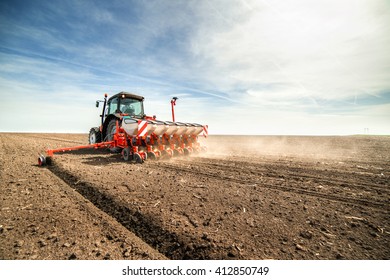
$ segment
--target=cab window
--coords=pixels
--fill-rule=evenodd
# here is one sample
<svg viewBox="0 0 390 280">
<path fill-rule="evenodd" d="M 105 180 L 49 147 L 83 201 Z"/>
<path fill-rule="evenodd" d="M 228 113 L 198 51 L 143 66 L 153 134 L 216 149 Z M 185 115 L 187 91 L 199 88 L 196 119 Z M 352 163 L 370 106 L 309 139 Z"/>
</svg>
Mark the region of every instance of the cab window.
<svg viewBox="0 0 390 280">
<path fill-rule="evenodd" d="M 118 98 L 115 98 L 111 100 L 108 105 L 108 114 L 115 114 L 118 107 Z"/>
<path fill-rule="evenodd" d="M 142 101 L 138 101 L 140 100 L 126 98 L 121 100 L 121 105 L 120 103 L 121 109 L 120 107 L 121 112 L 127 114 L 131 116 L 142 116 L 143 114 L 143 112 Z"/>
</svg>

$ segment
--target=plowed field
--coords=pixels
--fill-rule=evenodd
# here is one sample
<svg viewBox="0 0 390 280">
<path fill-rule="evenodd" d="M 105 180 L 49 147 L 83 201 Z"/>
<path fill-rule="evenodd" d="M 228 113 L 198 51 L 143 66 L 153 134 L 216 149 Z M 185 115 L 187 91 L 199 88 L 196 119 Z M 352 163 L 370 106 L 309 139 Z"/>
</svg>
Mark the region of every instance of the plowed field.
<svg viewBox="0 0 390 280">
<path fill-rule="evenodd" d="M 361 136 L 337 137 L 211 136 L 201 141 L 208 146 L 208 153 L 164 160 L 147 161 L 143 164 L 125 163 L 119 154 L 112 154 L 105 150 L 87 150 L 56 155 L 52 166 L 45 168 L 37 167 L 37 154 L 44 149 L 86 144 L 88 136 L 71 134 L 4 134 L 0 135 L 0 163 L 1 181 L 0 204 L 0 259 L 280 259 L 390 259 L 390 137 Z"/>
</svg>

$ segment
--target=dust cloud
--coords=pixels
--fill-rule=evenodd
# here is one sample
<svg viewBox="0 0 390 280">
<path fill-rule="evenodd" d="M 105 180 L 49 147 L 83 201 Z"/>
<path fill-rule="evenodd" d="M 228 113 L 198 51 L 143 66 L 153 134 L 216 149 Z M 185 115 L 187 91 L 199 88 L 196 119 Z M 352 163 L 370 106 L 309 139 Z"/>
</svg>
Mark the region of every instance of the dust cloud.
<svg viewBox="0 0 390 280">
<path fill-rule="evenodd" d="M 366 147 L 370 146 L 373 139 L 378 137 L 373 136 L 370 137 L 366 136 L 226 136 L 212 135 L 207 138 L 199 139 L 202 145 L 205 145 L 208 150 L 206 155 L 201 156 L 218 157 L 225 157 L 238 156 L 251 157 L 255 156 L 295 157 L 315 159 L 333 159 L 344 160 L 358 158 L 363 156 L 374 157 L 382 157 L 384 155 L 368 153 Z M 387 143 L 386 137 L 379 137 L 383 139 L 383 145 Z"/>
</svg>

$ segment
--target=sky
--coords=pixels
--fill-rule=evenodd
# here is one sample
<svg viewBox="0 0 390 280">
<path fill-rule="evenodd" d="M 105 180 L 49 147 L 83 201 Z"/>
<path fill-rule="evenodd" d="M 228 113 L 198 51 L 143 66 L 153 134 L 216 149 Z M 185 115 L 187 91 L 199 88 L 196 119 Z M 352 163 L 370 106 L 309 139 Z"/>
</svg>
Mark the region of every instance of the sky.
<svg viewBox="0 0 390 280">
<path fill-rule="evenodd" d="M 170 101 L 173 96 L 179 97 L 174 113 L 177 121 L 208 124 L 210 134 L 266 135 L 315 135 L 390 134 L 390 0 L 279 0 L 181 1 L 177 0 L 145 1 L 103 1 L 1 0 L 0 8 L 0 132 L 50 132 L 87 133 L 91 127 L 98 126 L 101 108 L 95 108 L 95 101 L 122 91 L 131 92 L 145 97 L 144 105 L 146 115 L 156 115 L 158 120 L 171 120 Z"/>
</svg>

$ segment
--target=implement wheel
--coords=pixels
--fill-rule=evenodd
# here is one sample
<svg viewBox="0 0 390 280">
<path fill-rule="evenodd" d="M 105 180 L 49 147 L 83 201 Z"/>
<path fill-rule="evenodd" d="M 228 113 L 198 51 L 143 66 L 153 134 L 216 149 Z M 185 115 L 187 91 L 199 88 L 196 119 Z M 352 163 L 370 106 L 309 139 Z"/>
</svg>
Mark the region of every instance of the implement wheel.
<svg viewBox="0 0 390 280">
<path fill-rule="evenodd" d="M 38 158 L 38 166 L 42 166 L 41 167 L 46 165 L 46 157 L 42 155 L 41 154 Z"/>
<path fill-rule="evenodd" d="M 160 153 L 160 158 L 163 159 L 169 159 L 173 156 L 169 153 L 171 151 L 169 149 L 169 152 L 166 150 L 162 150 Z"/>
<path fill-rule="evenodd" d="M 38 158 L 38 166 L 39 166 L 43 167 L 41 166 L 51 165 L 52 163 L 52 158 L 50 157 L 46 157 L 42 155 L 41 154 Z"/>
<path fill-rule="evenodd" d="M 138 153 L 134 153 L 133 156 L 136 163 L 138 163 L 142 164 L 144 161 L 140 154 Z"/>
<path fill-rule="evenodd" d="M 179 150 L 178 149 L 174 149 L 173 152 L 173 156 L 176 157 L 180 156 L 181 154 Z"/>
<path fill-rule="evenodd" d="M 157 158 L 156 154 L 154 154 L 156 153 L 152 151 L 147 153 L 148 158 L 150 158 L 152 160 L 156 160 Z"/>
<path fill-rule="evenodd" d="M 132 157 L 131 152 L 129 147 L 127 147 L 123 149 L 122 154 L 125 161 L 128 161 L 132 159 Z"/>
</svg>

